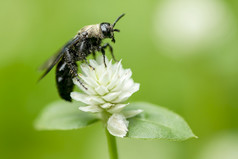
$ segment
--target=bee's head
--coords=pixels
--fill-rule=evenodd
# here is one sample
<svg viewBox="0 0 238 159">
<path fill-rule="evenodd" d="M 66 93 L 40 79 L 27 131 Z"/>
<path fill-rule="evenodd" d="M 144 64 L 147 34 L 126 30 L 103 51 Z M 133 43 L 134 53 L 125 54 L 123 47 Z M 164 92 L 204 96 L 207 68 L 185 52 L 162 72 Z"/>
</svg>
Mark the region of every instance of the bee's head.
<svg viewBox="0 0 238 159">
<path fill-rule="evenodd" d="M 114 27 L 116 24 L 125 14 L 123 14 L 121 15 L 117 18 L 113 24 L 107 23 L 105 22 L 100 24 L 100 28 L 102 32 L 104 38 L 110 38 L 113 40 L 111 41 L 115 43 L 114 35 L 114 31 L 119 32 L 121 31 L 117 29 L 114 29 Z"/>
</svg>

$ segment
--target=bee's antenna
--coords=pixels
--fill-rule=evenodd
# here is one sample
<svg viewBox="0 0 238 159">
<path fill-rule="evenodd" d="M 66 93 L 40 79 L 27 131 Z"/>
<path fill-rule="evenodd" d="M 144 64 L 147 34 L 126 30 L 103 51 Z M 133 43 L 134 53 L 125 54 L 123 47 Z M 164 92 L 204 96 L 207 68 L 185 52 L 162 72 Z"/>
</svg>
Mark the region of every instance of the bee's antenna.
<svg viewBox="0 0 238 159">
<path fill-rule="evenodd" d="M 118 17 L 112 25 L 112 29 L 116 24 L 116 23 L 126 14 L 124 13 Z"/>
<path fill-rule="evenodd" d="M 120 30 L 118 29 L 113 29 L 113 31 L 120 32 Z"/>
</svg>

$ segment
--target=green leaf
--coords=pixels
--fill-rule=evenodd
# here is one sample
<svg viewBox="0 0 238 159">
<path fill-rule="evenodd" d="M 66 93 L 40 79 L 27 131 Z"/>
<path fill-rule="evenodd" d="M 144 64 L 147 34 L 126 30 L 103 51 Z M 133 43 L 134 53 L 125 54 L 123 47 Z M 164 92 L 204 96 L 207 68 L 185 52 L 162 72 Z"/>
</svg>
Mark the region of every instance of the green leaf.
<svg viewBox="0 0 238 159">
<path fill-rule="evenodd" d="M 37 119 L 35 123 L 35 128 L 39 130 L 68 130 L 82 128 L 94 123 L 98 120 L 96 117 L 88 113 L 83 112 L 78 109 L 80 105 L 80 103 L 79 102 L 75 103 L 71 103 L 63 101 L 59 101 L 53 103 L 46 107 Z"/>
<path fill-rule="evenodd" d="M 151 139 L 167 139 L 171 140 L 180 141 L 186 140 L 190 138 L 197 138 L 193 133 L 192 131 L 184 119 L 175 113 L 167 109 L 160 106 L 155 105 L 143 102 L 138 102 L 136 103 L 132 103 L 128 106 L 126 110 L 140 109 L 144 110 L 141 114 L 133 118 L 129 119 L 129 130 L 127 136 L 129 138 Z"/>
</svg>

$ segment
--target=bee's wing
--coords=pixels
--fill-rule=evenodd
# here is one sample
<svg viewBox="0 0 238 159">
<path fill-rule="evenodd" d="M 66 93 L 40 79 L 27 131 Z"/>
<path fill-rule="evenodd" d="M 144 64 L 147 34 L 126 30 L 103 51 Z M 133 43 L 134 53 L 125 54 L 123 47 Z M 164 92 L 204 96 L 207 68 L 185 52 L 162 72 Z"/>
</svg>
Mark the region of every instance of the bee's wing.
<svg viewBox="0 0 238 159">
<path fill-rule="evenodd" d="M 39 81 L 47 75 L 51 70 L 60 60 L 64 54 L 65 52 L 65 48 L 70 46 L 71 45 L 72 45 L 79 40 L 79 38 L 81 37 L 77 36 L 76 37 L 72 39 L 67 43 L 66 43 L 62 49 L 47 61 L 40 67 L 40 70 L 45 70 L 45 71 L 41 77 L 40 77 L 38 81 Z"/>
<path fill-rule="evenodd" d="M 58 62 L 61 58 L 65 52 L 65 48 L 71 45 L 72 43 L 75 39 L 72 39 L 64 45 L 63 48 L 62 48 L 54 55 L 50 58 L 43 64 L 39 67 L 40 72 L 41 71 L 46 70 L 50 69 L 49 70 L 45 75 L 52 69 L 54 65 L 58 63 Z M 44 76 L 41 78 L 42 79 Z"/>
<path fill-rule="evenodd" d="M 64 55 L 65 49 L 64 49 L 65 47 L 62 49 L 53 56 L 48 60 L 41 66 L 40 67 L 39 69 L 41 70 L 45 70 L 45 71 L 41 76 L 38 81 L 39 81 L 47 75 L 51 70 L 59 61 L 62 57 Z"/>
<path fill-rule="evenodd" d="M 43 71 L 47 69 L 51 66 L 51 63 L 52 65 L 57 58 L 59 54 L 60 56 L 60 53 L 63 51 L 61 50 L 58 51 L 58 52 L 51 57 L 41 65 L 38 69 L 39 71 Z"/>
<path fill-rule="evenodd" d="M 75 39 L 70 40 L 68 43 L 67 42 L 64 46 L 64 47 L 53 56 L 42 65 L 39 69 L 41 70 L 45 70 L 45 71 L 39 79 L 38 81 L 39 81 L 47 75 L 51 70 L 60 60 L 64 54 L 65 52 L 65 48 L 72 44 L 72 41 Z"/>
</svg>

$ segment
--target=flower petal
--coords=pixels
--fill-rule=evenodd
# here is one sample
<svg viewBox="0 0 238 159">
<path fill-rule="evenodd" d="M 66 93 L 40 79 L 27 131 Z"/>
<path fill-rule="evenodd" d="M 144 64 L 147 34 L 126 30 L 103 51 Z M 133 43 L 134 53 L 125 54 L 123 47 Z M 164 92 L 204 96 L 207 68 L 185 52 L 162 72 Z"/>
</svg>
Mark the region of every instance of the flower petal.
<svg viewBox="0 0 238 159">
<path fill-rule="evenodd" d="M 103 64 L 104 66 L 104 61 L 103 56 L 97 56 L 96 60 L 98 64 L 98 65 L 102 65 Z M 105 59 L 106 65 L 108 63 L 108 59 L 105 55 Z"/>
<path fill-rule="evenodd" d="M 97 86 L 99 87 L 95 88 L 95 90 L 99 95 L 103 95 L 109 92 L 107 88 L 104 86 Z"/>
<path fill-rule="evenodd" d="M 121 137 L 121 138 L 125 136 L 126 136 L 128 129 L 128 127 L 127 129 L 129 123 L 126 119 L 122 114 L 113 114 L 108 120 L 107 124 L 107 128 L 111 135 L 112 134 L 114 136 Z"/>
<path fill-rule="evenodd" d="M 109 103 L 106 103 L 100 106 L 105 109 L 111 108 L 110 107 L 114 104 Z"/>
<path fill-rule="evenodd" d="M 79 76 L 83 81 L 83 82 L 92 87 L 98 87 L 99 85 L 94 78 L 92 78 L 88 76 L 84 76 L 83 74 L 79 74 Z"/>
<path fill-rule="evenodd" d="M 110 89 L 114 88 L 117 84 L 118 83 L 120 82 L 120 77 L 118 73 L 121 65 L 121 59 L 118 63 L 113 65 L 112 68 L 113 73 L 111 79 L 111 80 L 108 86 L 106 87 L 109 89 Z"/>
<path fill-rule="evenodd" d="M 116 103 L 120 103 L 125 101 L 135 92 L 139 90 L 139 86 L 140 86 L 137 82 L 131 89 L 129 92 L 122 92 L 120 96 L 117 96 L 119 97 L 112 101 L 112 102 Z"/>
<path fill-rule="evenodd" d="M 98 65 L 98 64 L 96 60 L 90 59 L 89 62 L 92 67 L 96 68 Z"/>
<path fill-rule="evenodd" d="M 117 79 L 118 81 L 116 85 L 117 86 L 110 90 L 113 91 L 117 91 L 122 90 L 122 89 L 124 86 L 126 82 L 127 84 L 128 78 L 129 80 L 132 74 L 131 70 L 130 69 L 126 69 L 128 70 L 125 70 L 123 74 L 120 76 L 119 75 L 120 79 L 119 77 L 120 80 Z"/>
<path fill-rule="evenodd" d="M 113 92 L 111 93 L 110 93 L 102 97 L 104 100 L 108 101 L 112 101 L 118 97 L 118 95 L 122 92 Z"/>
<path fill-rule="evenodd" d="M 103 110 L 101 109 L 97 106 L 93 105 L 94 106 L 89 106 L 79 107 L 79 110 L 86 112 L 97 113 L 97 112 L 101 112 Z"/>
<path fill-rule="evenodd" d="M 93 88 L 91 88 L 91 85 L 86 85 L 87 91 L 76 79 L 75 77 L 73 80 L 73 83 L 79 87 L 82 91 L 89 95 L 96 95 L 97 94 Z"/>
<path fill-rule="evenodd" d="M 87 95 L 77 92 L 71 92 L 70 97 L 71 95 L 71 98 L 77 101 L 80 101 L 86 104 L 91 104 L 90 99 L 91 98 Z"/>
<path fill-rule="evenodd" d="M 104 86 L 105 86 L 109 83 L 110 79 L 110 76 L 108 71 L 106 71 L 100 76 L 99 81 L 99 83 Z"/>
<path fill-rule="evenodd" d="M 97 96 L 90 96 L 90 100 L 91 104 L 98 104 L 96 105 L 101 104 L 105 103 L 105 102 L 101 97 Z"/>
<path fill-rule="evenodd" d="M 82 74 L 78 74 L 87 89 L 83 88 L 83 87 L 78 81 L 74 79 L 74 83 L 84 92 L 82 93 L 71 92 L 71 97 L 76 100 L 83 102 L 91 107 L 85 107 L 81 109 L 87 111 L 92 111 L 97 112 L 95 105 L 99 108 L 112 114 L 119 114 L 127 104 L 122 104 L 134 93 L 139 90 L 139 84 L 134 82 L 131 77 L 133 72 L 129 69 L 125 69 L 122 67 L 121 60 L 119 62 L 112 64 L 112 60 L 109 61 L 106 57 L 105 60 L 107 67 L 105 67 L 104 62 L 104 56 L 98 56 L 96 60 L 89 60 L 90 65 L 96 69 L 94 70 L 85 63 L 81 64 Z M 134 111 L 130 112 L 125 112 L 126 117 L 131 117 L 141 112 L 139 111 Z M 96 110 L 90 110 L 94 108 Z"/>
<path fill-rule="evenodd" d="M 141 113 L 142 112 L 144 111 L 141 109 L 137 109 L 139 110 L 132 110 L 124 111 L 123 114 L 126 118 L 130 118 L 135 116 Z"/>
<path fill-rule="evenodd" d="M 83 64 L 80 65 L 82 71 L 82 75 L 83 74 L 88 77 L 95 79 L 96 79 L 96 77 L 95 70 L 94 70 L 88 66 L 88 65 L 83 63 Z"/>
<path fill-rule="evenodd" d="M 70 97 L 71 95 L 71 98 L 77 101 L 80 101 L 86 104 L 92 105 L 96 105 L 105 103 L 105 101 L 99 97 L 97 96 L 91 96 L 87 95 L 77 92 L 71 92 Z"/>
<path fill-rule="evenodd" d="M 111 71 L 112 69 L 111 70 L 112 64 L 112 60 L 110 60 L 107 64 L 107 71 Z"/>
<path fill-rule="evenodd" d="M 112 114 L 121 112 L 123 108 L 129 104 L 130 103 L 126 104 L 117 104 L 113 106 L 108 110 L 107 111 Z"/>
<path fill-rule="evenodd" d="M 122 90 L 125 91 L 130 91 L 131 89 L 131 87 L 132 89 L 135 84 L 133 80 L 131 79 L 129 79 L 123 83 L 123 86 Z"/>
</svg>

